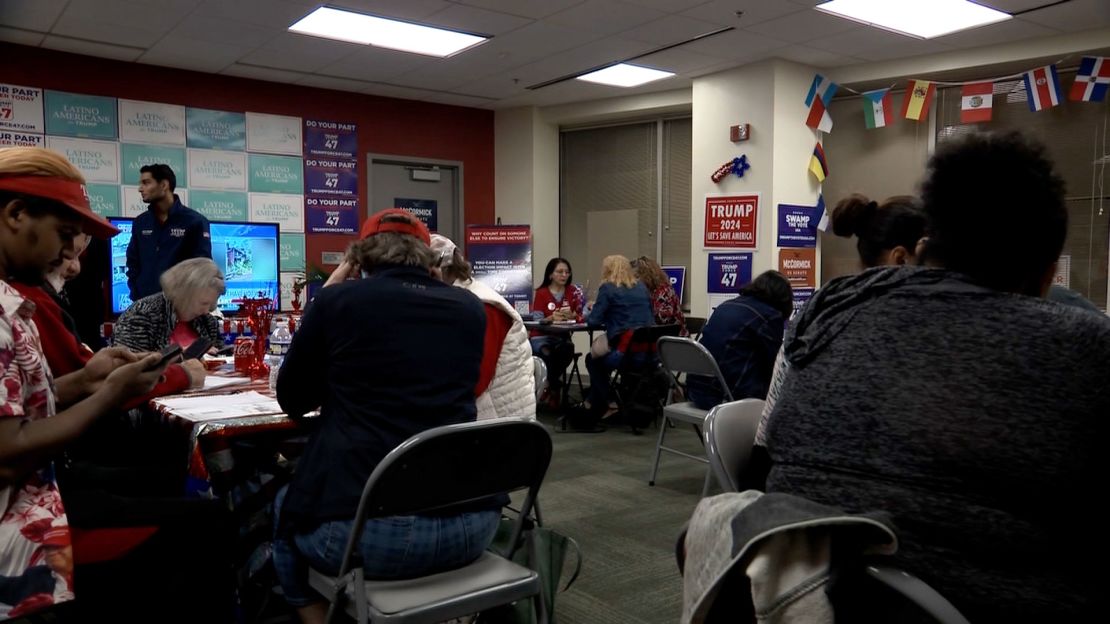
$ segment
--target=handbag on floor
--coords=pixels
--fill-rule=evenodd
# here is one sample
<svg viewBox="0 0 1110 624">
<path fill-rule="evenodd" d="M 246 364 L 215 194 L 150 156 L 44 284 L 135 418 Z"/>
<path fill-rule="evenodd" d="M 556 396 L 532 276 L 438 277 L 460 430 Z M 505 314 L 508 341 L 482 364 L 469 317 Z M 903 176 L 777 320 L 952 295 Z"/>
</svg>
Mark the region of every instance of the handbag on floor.
<svg viewBox="0 0 1110 624">
<path fill-rule="evenodd" d="M 522 542 L 513 554 L 512 560 L 539 573 L 548 621 L 554 624 L 555 597 L 559 593 L 565 592 L 576 580 L 581 570 L 582 558 L 578 544 L 574 539 L 547 528 L 533 525 L 529 521 L 521 535 Z M 522 600 L 511 605 L 507 605 L 484 612 L 477 619 L 477 624 L 533 624 L 538 621 L 532 600 Z M 490 549 L 495 552 L 505 552 L 509 546 L 513 520 L 503 517 Z M 574 568 L 564 586 L 559 590 L 559 585 L 568 554 L 573 552 Z"/>
</svg>

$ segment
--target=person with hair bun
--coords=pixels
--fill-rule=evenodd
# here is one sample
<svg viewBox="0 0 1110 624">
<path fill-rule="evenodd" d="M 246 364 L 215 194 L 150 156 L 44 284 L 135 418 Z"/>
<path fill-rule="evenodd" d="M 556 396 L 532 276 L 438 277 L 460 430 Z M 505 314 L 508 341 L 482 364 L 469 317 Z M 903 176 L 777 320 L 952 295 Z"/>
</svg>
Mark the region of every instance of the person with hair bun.
<svg viewBox="0 0 1110 624">
<path fill-rule="evenodd" d="M 892 196 L 880 204 L 860 194 L 852 194 L 838 202 L 830 216 L 833 232 L 838 236 L 849 238 L 855 235 L 860 262 L 863 268 L 916 263 L 915 249 L 925 230 L 925 218 L 918 200 L 911 196 Z"/>
</svg>

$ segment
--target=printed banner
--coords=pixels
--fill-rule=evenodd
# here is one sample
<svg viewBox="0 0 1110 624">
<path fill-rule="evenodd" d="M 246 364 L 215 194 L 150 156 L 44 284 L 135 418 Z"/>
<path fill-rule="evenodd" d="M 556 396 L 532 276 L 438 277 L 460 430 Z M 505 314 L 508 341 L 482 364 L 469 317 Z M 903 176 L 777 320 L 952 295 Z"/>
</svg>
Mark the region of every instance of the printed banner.
<svg viewBox="0 0 1110 624">
<path fill-rule="evenodd" d="M 188 149 L 190 188 L 235 191 L 245 191 L 247 187 L 247 158 L 245 152 L 198 149 Z"/>
<path fill-rule="evenodd" d="M 438 202 L 434 200 L 408 199 L 403 198 L 394 198 L 393 207 L 404 209 L 423 221 L 431 232 L 436 232 L 438 225 Z"/>
<path fill-rule="evenodd" d="M 45 147 L 45 136 L 40 134 L 34 134 L 10 131 L 4 130 L 0 130 L 0 147 Z"/>
<path fill-rule="evenodd" d="M 759 192 L 741 195 L 717 196 L 711 195 L 706 197 L 705 206 L 704 246 L 708 248 L 734 248 L 757 249 Z"/>
<path fill-rule="evenodd" d="M 287 232 L 304 232 L 304 197 L 300 195 L 264 193 L 250 193 L 249 197 L 250 213 L 250 221 L 257 222 L 277 222 L 283 234 Z"/>
<path fill-rule="evenodd" d="M 355 233 L 359 226 L 359 207 L 357 198 L 315 197 L 305 197 L 305 213 L 308 233 L 333 233 L 346 234 Z"/>
<path fill-rule="evenodd" d="M 1053 278 L 1053 284 L 1065 288 L 1070 288 L 1071 259 L 1070 255 L 1065 254 L 1060 256 L 1058 260 L 1056 271 Z"/>
<path fill-rule="evenodd" d="M 162 144 L 184 146 L 186 137 L 185 107 L 167 104 L 120 99 L 118 103 L 119 111 L 119 141 Z"/>
<path fill-rule="evenodd" d="M 47 134 L 86 138 L 94 138 L 115 140 L 118 136 L 116 98 L 76 94 L 46 90 L 45 95 L 45 125 Z"/>
<path fill-rule="evenodd" d="M 187 145 L 191 148 L 242 151 L 246 149 L 246 119 L 244 114 L 240 113 L 194 108 L 188 108 L 186 112 L 187 128 Z"/>
<path fill-rule="evenodd" d="M 304 156 L 356 160 L 357 156 L 357 124 L 344 123 L 316 120 L 304 120 Z"/>
<path fill-rule="evenodd" d="M 249 188 L 250 192 L 275 193 L 284 193 L 300 195 L 304 194 L 303 173 L 303 161 L 299 158 L 249 154 Z"/>
<path fill-rule="evenodd" d="M 283 232 L 280 234 L 279 253 L 279 266 L 281 271 L 305 271 L 305 239 L 304 234 L 298 233 L 294 233 L 288 234 Z"/>
<path fill-rule="evenodd" d="M 321 196 L 352 197 L 357 196 L 358 188 L 357 162 L 348 160 L 320 159 L 310 158 L 304 160 L 304 192 L 309 195 Z"/>
<path fill-rule="evenodd" d="M 813 288 L 792 288 L 793 300 L 793 310 L 791 318 L 799 312 L 812 297 L 815 291 Z"/>
<path fill-rule="evenodd" d="M 297 272 L 281 272 L 279 275 L 279 284 L 281 303 L 281 310 L 286 311 L 293 311 L 292 302 L 294 298 L 293 293 L 293 289 L 294 283 L 304 277 L 303 273 Z M 303 309 L 306 302 L 306 292 L 302 291 L 300 299 L 301 308 Z"/>
<path fill-rule="evenodd" d="M 707 289 L 709 293 L 736 295 L 740 287 L 752 281 L 753 257 L 751 253 L 721 254 L 711 252 L 708 256 L 708 282 Z"/>
<path fill-rule="evenodd" d="M 80 170 L 89 183 L 106 183 L 119 184 L 120 177 L 119 144 L 114 142 L 48 136 L 46 142 L 47 148 L 60 152 L 74 165 Z"/>
<path fill-rule="evenodd" d="M 247 150 L 253 152 L 302 156 L 302 122 L 300 117 L 283 116 L 246 112 L 247 138 Z"/>
<path fill-rule="evenodd" d="M 533 291 L 532 278 L 532 246 L 530 226 L 524 225 L 500 226 L 482 226 L 470 225 L 466 231 L 466 254 L 472 266 L 475 277 L 498 292 L 522 315 L 528 314 Z"/>
<path fill-rule="evenodd" d="M 790 283 L 792 288 L 816 288 L 816 249 L 812 248 L 797 249 L 793 248 L 779 249 L 779 272 L 783 274 Z"/>
<path fill-rule="evenodd" d="M 120 216 L 133 218 L 144 212 L 148 209 L 148 205 L 143 201 L 136 186 L 130 185 L 125 185 L 120 187 L 121 199 L 121 212 Z M 189 194 L 187 190 L 182 188 L 177 188 L 174 192 L 178 197 L 182 204 L 189 207 Z"/>
<path fill-rule="evenodd" d="M 191 201 L 189 207 L 201 213 L 211 221 L 237 221 L 244 222 L 249 220 L 248 196 L 246 192 L 198 190 L 194 188 L 191 193 Z"/>
<path fill-rule="evenodd" d="M 89 197 L 90 205 L 94 212 L 105 217 L 117 217 L 121 216 L 121 194 L 119 186 L 112 184 L 86 184 L 86 190 Z"/>
<path fill-rule="evenodd" d="M 661 266 L 662 270 L 666 273 L 675 292 L 679 300 L 683 300 L 686 271 L 686 266 Z"/>
<path fill-rule="evenodd" d="M 141 167 L 156 164 L 167 164 L 173 171 L 176 178 L 176 186 L 180 188 L 189 187 L 189 173 L 186 161 L 186 152 L 184 148 L 164 146 L 129 144 L 125 143 L 121 145 L 122 159 L 122 184 L 138 184 L 141 177 Z"/>
<path fill-rule="evenodd" d="M 817 239 L 817 227 L 820 217 L 817 207 L 785 204 L 778 204 L 777 246 L 799 248 L 816 247 Z"/>
<path fill-rule="evenodd" d="M 41 134 L 45 133 L 43 94 L 42 89 L 6 84 L 0 84 L 0 130 L 10 130 L 19 133 L 32 133 Z"/>
</svg>

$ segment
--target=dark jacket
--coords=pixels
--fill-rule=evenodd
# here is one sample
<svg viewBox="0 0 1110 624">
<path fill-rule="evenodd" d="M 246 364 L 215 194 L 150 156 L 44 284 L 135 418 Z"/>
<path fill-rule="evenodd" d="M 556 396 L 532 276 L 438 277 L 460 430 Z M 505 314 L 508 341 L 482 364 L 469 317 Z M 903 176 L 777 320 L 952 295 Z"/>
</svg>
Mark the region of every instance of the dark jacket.
<svg viewBox="0 0 1110 624">
<path fill-rule="evenodd" d="M 161 291 L 159 280 L 164 271 L 184 260 L 198 257 L 211 258 L 212 252 L 208 218 L 182 204 L 175 193 L 174 202 L 164 223 L 160 223 L 154 213 L 149 209 L 135 218 L 126 254 L 128 283 L 132 302 Z"/>
<path fill-rule="evenodd" d="M 277 382 L 277 397 L 284 411 L 296 418 L 320 406 L 318 425 L 298 463 L 281 516 L 283 525 L 307 529 L 322 521 L 353 517 L 366 479 L 385 455 L 412 435 L 437 426 L 472 421 L 476 418 L 474 389 L 478 380 L 486 320 L 483 304 L 467 290 L 453 287 L 431 277 L 427 270 L 410 267 L 392 267 L 375 271 L 370 277 L 321 289 L 309 306 L 282 365 Z"/>
<path fill-rule="evenodd" d="M 833 280 L 818 292 L 790 327 L 784 353 L 792 367 L 767 425 L 767 445 L 772 462 L 766 491 L 792 493 L 851 512 L 886 510 L 900 529 L 899 564 L 939 590 L 973 621 L 1088 621 L 1105 594 L 1107 539 L 1100 510 L 1107 472 L 1106 447 L 1110 410 L 1110 323 L 1090 313 L 1039 299 L 985 289 L 961 275 L 937 269 L 892 266 Z"/>
<path fill-rule="evenodd" d="M 157 293 L 135 302 L 122 314 L 114 325 L 113 338 L 113 345 L 126 347 L 134 352 L 158 351 L 169 345 L 174 330 L 178 322 L 174 308 L 163 293 Z M 214 345 L 222 344 L 218 320 L 214 315 L 207 314 L 196 318 L 190 324 L 199 337 L 207 339 Z"/>
<path fill-rule="evenodd" d="M 782 342 L 785 320 L 782 314 L 769 305 L 754 297 L 743 295 L 720 304 L 714 311 L 704 328 L 700 341 L 715 358 L 734 400 L 766 397 L 772 374 L 776 356 Z M 710 409 L 726 399 L 716 380 L 702 376 L 688 376 L 688 397 L 701 409 Z"/>
<path fill-rule="evenodd" d="M 654 315 L 649 294 L 643 283 L 638 282 L 631 288 L 618 286 L 607 282 L 600 286 L 596 302 L 590 312 L 587 320 L 590 325 L 604 326 L 607 336 L 611 342 L 626 330 L 654 324 Z"/>
</svg>

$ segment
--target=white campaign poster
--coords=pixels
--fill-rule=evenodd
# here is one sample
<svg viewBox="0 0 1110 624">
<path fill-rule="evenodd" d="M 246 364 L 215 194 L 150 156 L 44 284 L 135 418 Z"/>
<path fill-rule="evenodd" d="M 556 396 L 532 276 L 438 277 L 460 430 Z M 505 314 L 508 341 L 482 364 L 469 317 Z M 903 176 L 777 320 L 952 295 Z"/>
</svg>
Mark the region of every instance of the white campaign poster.
<svg viewBox="0 0 1110 624">
<path fill-rule="evenodd" d="M 1066 254 L 1059 257 L 1055 274 L 1053 278 L 1053 284 L 1065 288 L 1070 288 L 1071 256 Z"/>
<path fill-rule="evenodd" d="M 46 140 L 46 146 L 50 149 L 60 152 L 83 173 L 88 183 L 109 183 L 118 184 L 120 180 L 120 167 L 119 144 L 115 142 L 52 136 L 48 136 Z"/>
<path fill-rule="evenodd" d="M 146 211 L 148 207 L 146 203 L 143 202 L 136 186 L 132 185 L 125 185 L 121 187 L 121 216 L 126 217 L 134 218 Z M 177 188 L 174 192 L 179 198 L 183 205 L 188 206 L 188 190 L 183 188 Z"/>
<path fill-rule="evenodd" d="M 707 319 L 718 306 L 736 297 L 735 293 L 726 294 L 712 293 L 708 293 L 709 314 L 707 315 Z"/>
<path fill-rule="evenodd" d="M 184 146 L 186 138 L 186 128 L 185 107 L 168 104 L 119 99 L 118 104 L 119 128 L 119 137 L 121 142 L 127 142 Z"/>
<path fill-rule="evenodd" d="M 247 112 L 246 116 L 247 134 L 247 150 L 252 152 L 301 156 L 303 151 L 302 140 L 302 120 L 298 117 L 284 116 Z"/>
<path fill-rule="evenodd" d="M 247 186 L 247 156 L 245 152 L 226 151 L 202 149 L 187 149 L 190 187 L 198 189 L 246 191 Z"/>
<path fill-rule="evenodd" d="M 22 133 L 32 133 L 45 134 L 43 89 L 7 84 L 0 84 L 0 130 L 10 130 Z"/>
<path fill-rule="evenodd" d="M 304 196 L 291 194 L 261 193 L 249 193 L 250 213 L 250 222 L 278 222 L 281 233 L 298 232 L 304 232 Z"/>
<path fill-rule="evenodd" d="M 45 147 L 45 136 L 40 134 L 25 133 L 6 130 L 0 130 L 0 147 Z"/>
<path fill-rule="evenodd" d="M 281 311 L 292 312 L 293 291 L 292 293 L 294 282 L 303 278 L 303 273 L 295 272 L 280 272 L 280 279 Z M 301 308 L 304 309 L 305 300 L 304 300 L 306 293 L 302 290 L 301 297 Z"/>
</svg>

